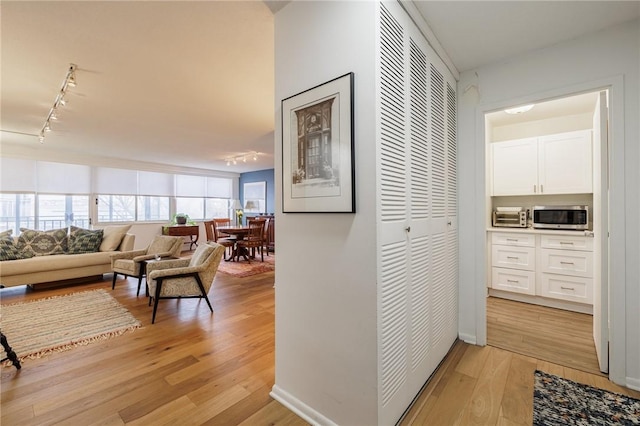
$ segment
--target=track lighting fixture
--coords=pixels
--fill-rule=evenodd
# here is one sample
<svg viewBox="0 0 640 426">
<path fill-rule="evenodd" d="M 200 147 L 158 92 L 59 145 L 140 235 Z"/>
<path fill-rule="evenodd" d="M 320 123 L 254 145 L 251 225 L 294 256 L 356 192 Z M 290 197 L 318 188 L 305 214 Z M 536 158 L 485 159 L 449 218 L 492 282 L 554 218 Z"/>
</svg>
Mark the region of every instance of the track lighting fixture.
<svg viewBox="0 0 640 426">
<path fill-rule="evenodd" d="M 57 120 L 58 118 L 59 108 L 66 105 L 67 101 L 65 97 L 68 87 L 76 87 L 76 74 L 75 74 L 77 67 L 74 63 L 70 65 L 60 90 L 51 109 L 50 109 L 44 124 L 38 136 L 40 143 L 43 143 L 45 138 L 45 132 L 51 131 L 51 120 Z"/>
<path fill-rule="evenodd" d="M 251 158 L 253 161 L 257 161 L 259 153 L 255 151 L 251 151 L 253 152 L 232 157 L 229 157 L 225 158 L 226 165 L 229 166 L 232 164 L 235 165 L 240 161 L 244 163 L 248 162 L 247 161 L 247 158 Z"/>
</svg>

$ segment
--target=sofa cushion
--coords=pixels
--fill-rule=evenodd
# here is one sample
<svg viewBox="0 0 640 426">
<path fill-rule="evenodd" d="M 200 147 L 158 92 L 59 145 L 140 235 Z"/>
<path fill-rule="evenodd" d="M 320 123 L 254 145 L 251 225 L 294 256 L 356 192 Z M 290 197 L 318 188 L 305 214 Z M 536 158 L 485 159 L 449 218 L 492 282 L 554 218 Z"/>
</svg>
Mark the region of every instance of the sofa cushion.
<svg viewBox="0 0 640 426">
<path fill-rule="evenodd" d="M 21 232 L 18 238 L 18 248 L 22 253 L 24 257 L 41 256 L 59 254 L 63 254 L 67 251 L 68 241 L 67 230 L 66 228 L 43 231 L 20 228 Z"/>
<path fill-rule="evenodd" d="M 55 271 L 67 269 L 80 268 L 106 264 L 110 265 L 110 255 L 114 252 L 93 252 L 95 253 L 74 254 L 70 255 L 68 254 L 44 256 L 38 256 L 27 259 L 20 259 L 2 263 L 1 268 L 1 276 L 6 276 L 44 272 L 51 271 L 53 276 Z"/>
<path fill-rule="evenodd" d="M 68 248 L 67 254 L 73 254 L 90 253 L 99 251 L 100 246 L 103 240 L 103 234 L 105 232 L 101 229 L 97 230 L 90 230 L 71 226 L 70 228 Z"/>
<path fill-rule="evenodd" d="M 11 237 L 12 230 L 11 230 L 0 233 L 0 261 L 21 259 L 22 257 L 18 248 L 15 244 L 13 237 Z"/>
<path fill-rule="evenodd" d="M 106 226 L 103 230 L 103 239 L 101 244 L 99 250 L 103 252 L 108 251 L 112 251 L 116 250 L 119 246 L 124 236 L 129 230 L 131 227 L 131 225 L 122 225 L 120 226 Z"/>
</svg>

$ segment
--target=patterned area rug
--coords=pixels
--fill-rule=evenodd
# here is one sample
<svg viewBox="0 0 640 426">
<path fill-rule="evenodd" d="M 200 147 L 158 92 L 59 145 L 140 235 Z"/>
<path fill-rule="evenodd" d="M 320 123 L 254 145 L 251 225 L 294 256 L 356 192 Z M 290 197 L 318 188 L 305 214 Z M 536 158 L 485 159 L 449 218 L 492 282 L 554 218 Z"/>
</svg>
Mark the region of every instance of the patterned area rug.
<svg viewBox="0 0 640 426">
<path fill-rule="evenodd" d="M 141 327 L 141 323 L 123 306 L 105 290 L 99 289 L 21 303 L 0 306 L 0 328 L 7 338 L 10 345 L 20 360 L 39 358 L 52 352 L 60 352 L 82 345 L 120 335 L 128 331 Z M 3 350 L 0 350 L 0 360 L 6 356 Z M 11 365 L 11 361 L 5 361 L 2 365 Z"/>
<path fill-rule="evenodd" d="M 250 264 L 245 260 L 241 258 L 240 262 L 231 262 L 222 260 L 219 267 L 219 271 L 239 278 L 251 276 L 266 272 L 273 271 L 275 270 L 275 257 L 273 253 L 270 253 L 269 256 L 265 255 L 263 263 L 258 255 L 256 259 L 252 259 Z"/>
<path fill-rule="evenodd" d="M 640 421 L 640 401 L 623 395 L 581 384 L 536 370 L 535 375 L 534 398 L 534 414 L 533 425 L 639 425 Z"/>
</svg>

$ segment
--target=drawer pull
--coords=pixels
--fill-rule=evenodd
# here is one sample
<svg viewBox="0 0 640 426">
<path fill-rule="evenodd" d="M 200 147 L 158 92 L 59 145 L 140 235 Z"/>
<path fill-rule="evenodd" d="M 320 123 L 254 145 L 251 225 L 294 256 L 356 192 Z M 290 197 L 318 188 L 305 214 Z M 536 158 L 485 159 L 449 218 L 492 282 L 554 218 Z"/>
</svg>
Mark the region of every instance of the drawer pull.
<svg viewBox="0 0 640 426">
<path fill-rule="evenodd" d="M 515 280 L 507 279 L 507 282 L 512 283 L 519 283 L 519 280 Z"/>
<path fill-rule="evenodd" d="M 516 242 L 520 241 L 518 239 L 514 238 L 506 238 L 506 241 Z"/>
<path fill-rule="evenodd" d="M 560 264 L 567 265 L 574 265 L 574 262 L 560 261 Z"/>
<path fill-rule="evenodd" d="M 571 242 L 561 241 L 558 243 L 561 245 L 572 245 L 575 243 Z"/>
<path fill-rule="evenodd" d="M 575 291 L 575 288 L 571 287 L 567 287 L 561 286 L 560 288 L 563 290 L 568 290 Z"/>
<path fill-rule="evenodd" d="M 519 260 L 519 257 L 513 256 L 507 256 L 507 259 L 510 259 Z"/>
</svg>

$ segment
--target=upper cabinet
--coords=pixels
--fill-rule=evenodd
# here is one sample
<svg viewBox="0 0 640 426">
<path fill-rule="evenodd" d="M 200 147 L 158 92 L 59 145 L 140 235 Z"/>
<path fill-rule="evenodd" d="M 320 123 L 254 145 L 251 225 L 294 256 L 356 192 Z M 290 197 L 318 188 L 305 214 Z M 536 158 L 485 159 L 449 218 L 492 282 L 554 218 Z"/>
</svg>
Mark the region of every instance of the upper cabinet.
<svg viewBox="0 0 640 426">
<path fill-rule="evenodd" d="M 492 171 L 492 195 L 497 196 L 517 195 L 562 194 L 568 194 L 591 193 L 593 188 L 592 167 L 592 151 L 591 130 L 584 130 L 553 135 L 491 143 Z"/>
</svg>

